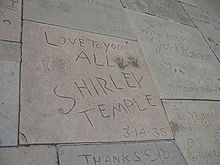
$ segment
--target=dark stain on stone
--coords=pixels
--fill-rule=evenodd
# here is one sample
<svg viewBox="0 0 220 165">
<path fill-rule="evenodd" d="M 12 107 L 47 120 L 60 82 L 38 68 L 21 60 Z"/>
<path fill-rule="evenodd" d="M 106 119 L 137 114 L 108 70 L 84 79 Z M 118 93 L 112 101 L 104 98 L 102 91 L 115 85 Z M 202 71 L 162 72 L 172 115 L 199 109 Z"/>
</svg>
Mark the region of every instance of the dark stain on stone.
<svg viewBox="0 0 220 165">
<path fill-rule="evenodd" d="M 208 37 L 208 39 L 210 42 L 214 42 L 214 40 L 212 38 Z"/>
<path fill-rule="evenodd" d="M 70 12 L 71 7 L 68 3 L 64 2 L 60 2 L 58 6 L 59 9 L 65 12 Z"/>
<path fill-rule="evenodd" d="M 181 126 L 179 126 L 179 124 L 173 121 L 170 121 L 170 126 L 172 131 L 175 137 L 177 131 L 178 132 L 179 132 L 181 128 Z"/>
</svg>

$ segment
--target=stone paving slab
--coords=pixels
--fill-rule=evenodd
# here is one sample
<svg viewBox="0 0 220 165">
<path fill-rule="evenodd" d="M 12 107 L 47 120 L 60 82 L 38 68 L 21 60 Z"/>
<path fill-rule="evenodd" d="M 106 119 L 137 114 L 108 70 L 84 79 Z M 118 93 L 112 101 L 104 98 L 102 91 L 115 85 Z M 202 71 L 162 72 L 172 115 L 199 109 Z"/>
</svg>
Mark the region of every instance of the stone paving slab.
<svg viewBox="0 0 220 165">
<path fill-rule="evenodd" d="M 88 165 L 94 165 L 98 164 L 102 165 L 107 164 L 113 164 L 122 165 L 120 164 L 129 165 L 129 164 L 136 165 L 141 165 L 145 164 L 150 165 L 162 165 L 160 164 L 167 165 L 187 165 L 184 159 L 174 143 L 172 142 L 151 142 L 149 143 L 117 144 L 95 145 L 87 145 L 75 146 L 67 145 L 59 146 L 58 149 L 60 161 L 60 165 L 83 165 L 81 164 Z"/>
<path fill-rule="evenodd" d="M 121 37 L 124 38 L 135 39 L 135 38 L 130 29 L 127 19 L 124 14 L 119 0 L 113 0 L 109 1 L 103 0 L 47 0 L 24 0 L 24 19 L 32 20 L 61 26 L 73 28 L 81 30 L 110 35 L 111 36 Z"/>
<path fill-rule="evenodd" d="M 18 58 L 20 54 L 20 49 L 19 44 L 7 42 L 4 42 L 0 41 L 0 85 L 0 139 L 0 146 L 13 146 L 17 145 L 18 125 L 19 102 L 19 69 L 20 65 L 19 62 L 14 62 L 20 58 Z"/>
<path fill-rule="evenodd" d="M 157 92 L 141 53 L 140 49 L 135 41 L 126 40 L 90 33 L 68 29 L 25 21 L 24 23 L 23 44 L 21 87 L 21 117 L 20 130 L 27 140 L 20 143 L 59 143 L 82 142 L 119 141 L 148 140 L 151 139 L 168 139 L 172 138 L 170 128 Z"/>
<path fill-rule="evenodd" d="M 142 49 L 146 61 L 150 69 L 159 91 L 160 97 L 170 99 L 207 99 L 220 100 L 220 66 L 217 59 L 197 29 L 165 20 L 155 17 L 137 13 L 126 10 L 130 14 L 133 25 L 138 37 L 138 42 Z"/>
<path fill-rule="evenodd" d="M 192 7 L 188 5 L 184 5 L 184 7 L 188 13 L 195 23 L 198 28 L 202 33 L 208 43 L 220 61 L 220 14 L 219 14 L 213 10 L 211 11 L 203 9 Z"/>
<path fill-rule="evenodd" d="M 174 133 L 176 142 L 189 164 L 194 165 L 216 165 L 220 164 L 220 156 L 219 152 L 220 146 L 220 111 L 219 106 L 220 108 L 220 102 L 196 101 L 163 101 L 172 129 Z"/>
<path fill-rule="evenodd" d="M 0 39 L 4 40 L 19 41 L 20 41 L 21 25 L 21 0 L 3 0 L 5 1 L 0 1 Z"/>
<path fill-rule="evenodd" d="M 20 44 L 18 43 L 8 42 L 4 41 L 0 41 L 0 61 L 10 61 L 19 62 L 20 60 Z"/>
<path fill-rule="evenodd" d="M 3 165 L 58 165 L 57 161 L 57 157 L 56 148 L 57 147 L 44 145 L 44 146 L 27 146 L 20 147 L 0 148 L 0 164 Z"/>
<path fill-rule="evenodd" d="M 121 0 L 123 5 L 124 6 L 129 9 L 130 9 L 146 13 L 148 13 L 164 18 L 168 19 L 188 25 L 193 26 L 194 26 L 193 22 L 192 21 L 182 7 L 179 2 L 171 0 L 137 0 Z"/>
</svg>

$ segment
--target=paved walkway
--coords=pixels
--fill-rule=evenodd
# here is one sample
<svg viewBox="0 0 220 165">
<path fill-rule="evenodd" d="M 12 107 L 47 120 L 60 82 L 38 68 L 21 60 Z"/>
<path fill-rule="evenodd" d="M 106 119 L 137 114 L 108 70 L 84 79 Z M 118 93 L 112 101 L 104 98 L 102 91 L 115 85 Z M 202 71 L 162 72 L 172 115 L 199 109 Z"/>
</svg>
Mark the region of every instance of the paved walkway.
<svg viewBox="0 0 220 165">
<path fill-rule="evenodd" d="M 0 0 L 0 165 L 144 165 L 220 165 L 220 38 L 220 0 L 22 0 Z"/>
</svg>

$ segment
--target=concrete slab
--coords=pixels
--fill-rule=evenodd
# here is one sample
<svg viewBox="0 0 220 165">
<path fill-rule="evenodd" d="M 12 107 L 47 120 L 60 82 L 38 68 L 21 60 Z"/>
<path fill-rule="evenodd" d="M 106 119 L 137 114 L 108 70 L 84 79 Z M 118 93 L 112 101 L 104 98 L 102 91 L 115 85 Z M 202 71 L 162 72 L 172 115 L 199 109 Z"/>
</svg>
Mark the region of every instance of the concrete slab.
<svg viewBox="0 0 220 165">
<path fill-rule="evenodd" d="M 208 10 L 192 7 L 188 5 L 184 5 L 184 7 L 188 13 L 195 23 L 198 28 L 202 33 L 208 43 L 215 54 L 218 58 L 220 61 L 220 14 L 219 14 L 213 10 Z"/>
<path fill-rule="evenodd" d="M 18 43 L 8 42 L 4 41 L 0 41 L 0 61 L 10 61 L 19 62 L 20 60 L 20 44 Z"/>
<path fill-rule="evenodd" d="M 134 0 L 121 0 L 123 5 L 124 6 L 129 9 L 130 9 L 146 13 L 148 13 L 164 18 L 171 20 L 188 25 L 193 26 L 195 25 L 193 23 L 186 13 L 180 4 L 180 3 L 174 0 L 156 0 L 158 1 L 152 0 L 138 0 L 140 1 Z"/>
<path fill-rule="evenodd" d="M 58 147 L 59 156 L 61 165 L 80 165 L 84 164 L 88 165 L 103 164 L 124 164 L 141 165 L 145 164 L 150 165 L 172 165 L 176 164 L 181 165 L 187 165 L 184 159 L 174 143 L 170 142 L 152 142 L 150 143 L 137 143 L 117 144 L 95 145 L 86 145 L 78 146 L 64 145 Z"/>
<path fill-rule="evenodd" d="M 0 2 L 0 39 L 4 40 L 19 41 L 20 41 L 21 25 L 21 0 L 5 0 Z"/>
<path fill-rule="evenodd" d="M 14 148 L 16 147 L 4 148 L 0 148 L 0 164 L 3 165 L 58 165 L 57 160 L 57 158 L 56 147 L 52 146 L 48 146 L 46 145 L 44 146 L 34 146 L 22 147 Z"/>
<path fill-rule="evenodd" d="M 54 1 L 49 0 L 24 0 L 24 19 L 32 20 L 61 26 L 73 28 L 81 30 L 110 35 L 111 36 L 121 37 L 124 38 L 135 39 L 135 38 L 131 31 L 127 22 L 127 18 L 125 17 L 119 0 L 112 0 L 110 1 L 102 0 L 52 0 Z"/>
<path fill-rule="evenodd" d="M 138 37 L 138 41 L 141 46 L 145 59 L 150 69 L 158 88 L 161 98 L 178 99 L 207 99 L 220 100 L 220 66 L 216 58 L 202 36 L 197 29 L 187 26 L 171 22 L 155 17 L 128 11 L 129 13 Z"/>
<path fill-rule="evenodd" d="M 0 146 L 12 146 L 17 145 L 18 125 L 18 121 L 19 101 L 19 63 L 14 63 L 19 61 L 20 53 L 20 45 L 16 43 L 0 41 L 0 85 L 1 83 L 0 90 Z"/>
<path fill-rule="evenodd" d="M 17 141 L 18 137 L 17 138 L 18 132 L 18 122 L 19 102 L 19 63 L 4 61 L 0 60 L 0 85 L 1 83 L 0 90 L 0 146 L 13 146 L 17 145 Z"/>
<path fill-rule="evenodd" d="M 20 125 L 21 137 L 26 137 L 26 141 L 21 141 L 21 143 L 59 143 L 82 142 L 119 141 L 126 141 L 156 139 L 168 139 L 172 138 L 171 131 L 157 92 L 146 65 L 137 42 L 64 28 L 25 21 L 24 25 L 22 65 L 21 100 L 21 121 Z M 158 135 L 155 131 L 159 131 Z"/>
<path fill-rule="evenodd" d="M 220 144 L 220 122 L 219 118 L 220 116 L 220 112 L 219 105 L 220 107 L 220 102 L 196 101 L 164 101 L 164 105 L 173 131 L 175 136 L 176 142 L 189 164 L 194 165 L 216 165 L 220 163 L 220 156 L 219 152 Z"/>
</svg>

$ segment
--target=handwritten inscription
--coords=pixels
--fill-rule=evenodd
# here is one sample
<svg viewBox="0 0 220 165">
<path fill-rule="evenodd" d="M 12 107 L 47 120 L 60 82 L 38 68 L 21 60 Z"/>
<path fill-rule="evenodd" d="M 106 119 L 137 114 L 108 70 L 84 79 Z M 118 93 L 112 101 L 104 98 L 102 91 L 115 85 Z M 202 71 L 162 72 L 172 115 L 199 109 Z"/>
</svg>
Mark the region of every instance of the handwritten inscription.
<svg viewBox="0 0 220 165">
<path fill-rule="evenodd" d="M 177 56 L 181 56 L 189 58 L 202 60 L 207 61 L 215 61 L 216 59 L 213 55 L 209 54 L 205 54 L 201 52 L 197 52 L 192 50 L 184 43 L 179 42 L 175 43 L 171 43 L 159 40 L 159 39 L 152 37 L 151 40 L 152 43 L 156 45 L 155 52 L 159 54 L 159 53 L 164 52 L 172 53 L 169 55 Z"/>
<path fill-rule="evenodd" d="M 214 60 L 215 58 L 210 54 L 203 54 L 203 52 L 198 52 L 194 50 L 190 47 L 191 44 L 195 44 L 196 46 L 200 46 L 208 48 L 204 41 L 199 40 L 191 37 L 192 36 L 186 36 L 182 34 L 173 33 L 167 30 L 167 29 L 171 28 L 168 25 L 162 22 L 156 20 L 152 18 L 148 18 L 150 19 L 144 19 L 143 22 L 147 23 L 145 24 L 141 23 L 137 26 L 139 30 L 147 35 L 151 36 L 150 41 L 154 44 L 156 44 L 156 53 L 160 53 L 162 51 L 168 51 L 173 52 L 186 57 L 197 58 L 203 60 Z"/>
<path fill-rule="evenodd" d="M 192 138 L 188 138 L 187 141 L 187 155 L 190 161 L 195 163 L 201 160 L 204 160 L 205 164 L 208 165 L 216 164 L 217 165 L 220 163 L 219 158 L 220 160 L 220 140 L 218 139 L 214 141 L 215 148 L 210 150 L 205 147 L 203 143 L 197 141 Z"/>
<path fill-rule="evenodd" d="M 173 23 L 154 17 L 141 14 L 136 14 L 130 13 L 135 27 L 136 27 L 139 41 L 145 56 L 146 60 L 152 69 L 152 73 L 155 78 L 156 83 L 158 84 L 161 97 L 166 98 L 177 98 L 197 98 L 218 99 L 220 95 L 220 84 L 218 80 L 219 76 L 219 70 L 220 70 L 218 62 L 216 58 L 201 35 L 193 28 Z"/>
<path fill-rule="evenodd" d="M 25 34 L 24 43 L 24 47 L 32 47 L 31 49 L 24 49 L 26 53 L 23 60 L 25 61 L 22 70 L 24 74 L 22 87 L 24 92 L 22 96 L 24 100 L 22 107 L 27 110 L 30 105 L 35 112 L 37 107 L 35 105 L 39 105 L 38 117 L 31 122 L 35 123 L 40 118 L 46 118 L 44 122 L 49 116 L 53 119 L 60 122 L 53 122 L 51 126 L 47 127 L 42 123 L 40 127 L 46 130 L 53 128 L 54 134 L 53 142 L 57 137 L 59 141 L 71 142 L 78 141 L 103 141 L 134 140 L 132 136 L 127 138 L 120 136 L 125 125 L 130 125 L 134 122 L 133 126 L 145 125 L 146 129 L 151 128 L 164 128 L 167 134 L 156 137 L 152 135 L 153 133 L 138 137 L 138 139 L 165 139 L 172 137 L 170 129 L 160 101 L 151 78 L 136 42 L 73 30 L 34 23 L 25 22 L 28 33 L 33 27 L 40 38 L 33 38 L 34 43 L 29 44 L 30 35 Z M 27 131 L 31 134 L 28 130 L 29 125 L 24 124 L 21 131 L 27 138 L 28 143 L 36 140 L 27 135 Z M 37 141 L 45 141 L 45 135 L 41 134 L 42 130 L 38 130 L 41 135 Z M 153 121 L 152 115 L 160 117 L 160 122 Z M 29 78 L 34 75 L 40 78 L 35 81 Z M 61 136 L 60 126 L 71 129 L 64 129 Z M 30 97 L 30 87 L 33 92 Z M 49 132 L 46 138 L 51 138 Z M 150 122 L 154 126 L 147 126 Z M 31 111 L 28 116 L 33 116 Z M 31 61 L 32 65 L 27 64 Z M 38 47 L 33 47 L 33 44 Z M 30 103 L 35 101 L 35 104 Z M 38 96 L 42 97 L 37 99 Z"/>
<path fill-rule="evenodd" d="M 140 165 L 144 164 L 153 165 L 157 164 L 170 165 L 184 165 L 186 164 L 183 158 L 179 152 L 175 144 L 170 142 L 149 142 L 147 143 L 136 143 L 128 144 L 130 143 L 122 144 L 98 145 L 75 146 L 67 145 L 60 146 L 58 149 L 61 163 L 66 165 L 66 162 L 78 165 L 82 164 L 89 165 L 134 165 L 132 164 Z"/>
<path fill-rule="evenodd" d="M 132 153 L 127 154 L 107 155 L 101 155 L 101 156 L 93 154 L 86 154 L 78 155 L 78 157 L 82 159 L 84 163 L 85 163 L 88 165 L 97 165 L 118 164 L 131 164 L 140 162 L 148 161 L 156 163 L 161 163 L 165 161 L 171 160 L 171 163 L 173 158 L 170 152 L 161 148 L 159 149 L 148 148 L 143 151 L 136 151 Z"/>
<path fill-rule="evenodd" d="M 181 102 L 173 102 L 165 101 L 165 106 L 170 122 L 171 128 L 176 138 L 175 138 L 183 153 L 188 160 L 189 163 L 194 164 L 207 164 L 205 165 L 219 164 L 220 152 L 220 143 L 219 139 L 220 135 L 220 129 L 219 116 L 220 118 L 219 103 L 217 102 L 203 102 L 199 101 L 195 102 L 191 101 Z"/>
<path fill-rule="evenodd" d="M 127 58 L 121 57 L 116 57 L 111 63 L 107 54 L 105 57 L 105 61 L 103 63 L 103 57 L 98 56 L 94 53 L 87 52 L 85 49 L 90 47 L 95 51 L 102 50 L 106 54 L 112 51 L 124 51 L 124 46 L 118 43 L 107 43 L 106 41 L 102 41 L 102 42 L 87 38 L 80 38 L 64 37 L 62 36 L 57 38 L 57 40 L 52 43 L 48 36 L 47 32 L 45 30 L 44 34 L 46 43 L 50 46 L 55 47 L 62 47 L 62 45 L 68 44 L 68 46 L 72 46 L 84 49 L 79 52 L 75 57 L 72 62 L 85 65 L 99 67 L 108 67 L 110 68 L 118 66 L 120 69 L 124 69 L 130 65 L 134 67 L 139 68 L 138 59 L 132 56 L 127 56 Z M 145 76 L 141 75 L 137 75 L 133 72 L 121 72 L 121 74 L 117 76 L 117 82 L 113 75 L 109 74 L 104 77 L 100 76 L 91 77 L 87 79 L 83 78 L 79 80 L 75 80 L 72 85 L 74 89 L 82 99 L 97 97 L 102 97 L 102 95 L 110 95 L 116 91 L 131 89 L 142 89 L 142 82 Z M 91 108 L 80 111 L 77 113 L 84 115 L 88 121 L 88 122 L 92 127 L 94 126 L 93 122 L 90 118 L 90 114 L 94 111 L 95 112 L 99 111 L 103 119 L 108 118 L 116 119 L 116 111 L 120 112 L 124 111 L 128 114 L 133 113 L 130 111 L 136 107 L 139 111 L 143 111 L 149 108 L 142 108 L 134 97 L 130 99 L 123 99 L 123 101 L 110 106 L 103 103 Z M 56 96 L 64 101 L 69 99 L 72 103 L 69 109 L 65 109 L 61 107 L 57 111 L 63 114 L 69 114 L 77 106 L 78 100 L 70 96 L 66 96 L 62 94 L 62 87 L 56 86 L 53 90 L 55 96 Z M 49 66 L 50 61 L 48 57 L 43 57 L 41 60 L 45 71 L 50 71 Z M 149 106 L 157 106 L 152 103 L 151 95 L 145 95 L 146 100 Z M 65 61 L 61 59 L 57 61 L 61 64 L 65 65 Z M 61 70 L 65 71 L 65 67 L 62 67 Z M 113 111 L 110 114 L 109 111 Z M 127 41 L 124 43 L 127 44 Z M 126 59 L 127 61 L 123 60 Z"/>
<path fill-rule="evenodd" d="M 201 59 L 208 58 L 214 59 L 213 55 L 207 54 L 204 57 L 203 52 L 196 52 L 188 45 L 191 44 L 196 44 L 196 46 L 200 46 L 208 48 L 206 44 L 203 42 L 187 36 L 184 36 L 184 34 L 178 34 L 170 32 L 166 30 L 166 29 L 170 28 L 167 25 L 153 19 L 146 19 L 143 21 L 147 24 L 150 24 L 151 26 L 143 24 L 139 24 L 138 27 L 139 30 L 147 35 L 151 36 L 150 41 L 154 44 L 156 44 L 156 50 L 155 48 L 156 53 L 160 53 L 162 49 L 163 50 L 173 52 L 179 54 L 177 55 L 181 54 L 186 57 L 192 57 L 196 58 L 196 56 Z M 164 31 L 162 31 L 157 28 L 160 28 Z"/>
<path fill-rule="evenodd" d="M 200 112 L 193 112 L 187 111 L 184 113 L 177 112 L 178 119 L 182 122 L 186 122 L 190 123 L 186 126 L 180 125 L 178 125 L 178 129 L 175 129 L 173 130 L 178 133 L 192 132 L 196 132 L 207 131 L 207 129 L 212 132 L 215 136 L 219 134 L 220 136 L 220 127 L 218 123 L 216 122 L 219 120 L 219 116 L 220 114 L 218 111 L 212 112 L 204 112 L 198 113 Z M 175 128 L 175 123 L 171 122 L 171 125 Z"/>
<path fill-rule="evenodd" d="M 142 84 L 143 76 L 138 76 L 138 77 L 132 72 L 121 72 L 120 76 L 121 80 L 121 81 L 120 85 L 116 83 L 115 77 L 114 77 L 111 75 L 107 75 L 107 77 L 106 78 L 99 76 L 97 76 L 93 78 L 92 77 L 89 79 L 85 81 L 85 79 L 82 79 L 74 81 L 72 85 L 73 85 L 78 92 L 81 97 L 83 98 L 86 96 L 99 96 L 103 94 L 108 95 L 108 93 L 112 93 L 115 91 L 125 90 L 129 88 L 134 89 L 141 89 L 142 87 L 141 82 Z M 57 87 L 55 87 L 54 91 L 55 91 Z M 96 85 L 93 84 L 98 84 L 98 86 Z"/>
<path fill-rule="evenodd" d="M 157 106 L 151 104 L 151 95 L 147 95 L 145 96 L 148 104 L 147 106 L 143 107 L 143 105 L 140 105 L 135 98 L 129 99 L 122 99 L 124 100 L 120 103 L 117 103 L 114 105 L 108 108 L 106 104 L 98 104 L 96 108 L 92 108 L 88 110 L 81 111 L 78 113 L 83 114 L 84 114 L 87 119 L 89 124 L 93 127 L 94 125 L 89 116 L 91 116 L 88 114 L 91 114 L 91 111 L 98 111 L 103 119 L 116 119 L 117 112 L 118 113 L 124 113 L 128 115 L 133 115 L 131 114 L 136 113 L 136 111 L 140 112 L 144 111 L 149 110 L 151 106 Z"/>
<path fill-rule="evenodd" d="M 91 47 L 99 50 L 100 48 L 101 50 L 104 49 L 104 52 L 107 53 L 108 53 L 109 50 L 115 50 L 119 51 L 123 50 L 123 46 L 118 43 L 111 43 L 104 41 L 97 41 L 93 39 L 87 38 L 75 38 L 71 36 L 63 37 L 65 36 L 58 36 L 56 40 L 51 42 L 46 31 L 44 31 L 45 39 L 48 45 L 55 46 L 57 46 L 61 47 L 65 45 L 72 46 L 79 46 L 81 48 L 87 48 L 91 46 L 93 46 Z"/>
<path fill-rule="evenodd" d="M 136 137 L 134 138 L 146 137 L 150 135 L 154 137 L 155 138 L 165 137 L 167 136 L 167 132 L 166 132 L 165 128 L 152 128 L 148 129 L 150 128 L 141 127 L 132 129 L 130 126 L 127 126 L 122 129 L 123 131 L 123 135 L 125 138 Z"/>
<path fill-rule="evenodd" d="M 63 114 L 69 114 L 77 105 L 78 101 L 88 98 L 93 98 L 94 96 L 99 97 L 103 95 L 111 95 L 115 90 L 119 90 L 119 91 L 124 89 L 123 86 L 117 86 L 114 81 L 112 77 L 109 74 L 109 80 L 111 81 L 113 88 L 109 86 L 108 85 L 106 80 L 100 77 L 95 78 L 96 82 L 94 81 L 93 83 L 93 79 L 89 79 L 89 84 L 87 85 L 87 83 L 83 78 L 80 82 L 84 85 L 79 85 L 79 83 L 75 82 L 73 84 L 80 97 L 80 100 L 75 99 L 74 97 L 68 96 L 63 95 L 61 91 L 58 86 L 55 87 L 53 91 L 56 97 L 60 98 L 63 101 L 68 100 L 72 102 L 72 103 L 68 110 L 61 107 L 57 110 Z M 78 113 L 83 115 L 91 126 L 93 127 L 94 126 L 93 122 L 90 118 L 91 113 L 96 113 L 98 112 L 103 119 L 111 119 L 115 120 L 117 115 L 117 113 L 124 113 L 127 115 L 132 114 L 136 111 L 140 112 L 148 110 L 152 110 L 152 108 L 156 108 L 156 105 L 154 100 L 152 100 L 152 96 L 149 94 L 145 96 L 146 103 L 140 105 L 140 102 L 135 98 L 126 98 L 124 99 L 120 102 L 113 104 L 115 105 L 110 105 L 105 103 L 101 103 L 96 106 L 98 107 L 95 107 L 83 110 L 78 112 Z M 133 89 L 137 88 L 141 89 L 142 88 L 140 84 L 141 81 L 143 77 L 142 76 L 140 80 L 135 79 L 132 81 L 136 81 L 136 85 L 132 85 L 128 83 L 128 78 L 129 73 L 123 73 L 122 71 L 123 76 L 125 79 L 125 85 L 129 88 Z M 95 83 L 99 85 L 100 86 L 94 86 Z M 93 87 L 92 88 L 88 87 L 89 86 Z"/>
<path fill-rule="evenodd" d="M 62 36 L 57 38 L 57 41 L 52 42 L 49 38 L 47 33 L 45 30 L 44 34 L 46 43 L 51 46 L 60 47 L 67 45 L 68 46 L 79 47 L 85 49 L 91 47 L 95 50 L 94 51 L 104 50 L 105 55 L 106 54 L 110 52 L 113 51 L 124 51 L 124 50 L 123 46 L 118 43 L 108 43 L 104 41 L 100 42 L 101 41 L 96 41 L 92 39 L 86 38 L 80 38 L 64 37 Z M 79 52 L 77 58 L 76 56 L 75 62 L 82 61 L 82 60 L 89 64 L 89 65 L 93 65 L 101 67 L 103 66 L 110 67 L 115 67 L 114 63 L 116 63 L 117 64 L 119 68 L 123 69 L 127 67 L 128 65 L 129 64 L 137 68 L 139 67 L 138 63 L 138 59 L 128 54 L 128 56 L 124 58 L 122 57 L 116 57 L 114 61 L 114 62 L 110 63 L 109 61 L 109 57 L 106 55 L 104 63 L 100 62 L 98 58 L 96 53 L 91 53 L 84 50 L 83 50 Z M 42 63 L 45 69 L 45 70 L 49 71 L 48 65 L 49 63 L 49 58 L 47 57 L 43 57 L 42 59 Z"/>
<path fill-rule="evenodd" d="M 133 72 L 126 72 L 124 71 L 116 77 L 121 81 L 115 79 L 117 78 L 111 74 L 104 76 L 106 77 L 100 76 L 91 77 L 87 79 L 83 78 L 78 80 L 76 80 L 72 83 L 72 87 L 74 87 L 74 91 L 83 99 L 97 97 L 102 97 L 102 95 L 110 95 L 116 91 L 131 89 L 142 89 L 142 82 L 145 76 L 141 75 L 137 75 Z M 44 34 L 46 43 L 50 46 L 55 47 L 61 47 L 65 45 L 82 48 L 82 49 L 91 48 L 95 51 L 102 50 L 106 54 L 112 51 L 124 51 L 124 46 L 118 43 L 107 43 L 106 41 L 102 41 L 102 42 L 87 38 L 79 38 L 65 37 L 61 36 L 52 42 L 48 36 L 48 34 L 45 30 Z M 91 53 L 84 50 L 82 50 L 74 56 L 72 62 L 89 66 L 114 68 L 115 67 L 119 67 L 120 69 L 124 69 L 130 65 L 136 68 L 139 68 L 138 59 L 132 56 L 122 57 L 116 57 L 112 62 L 107 55 L 105 57 L 103 62 L 103 57 L 97 56 L 96 53 Z M 90 114 L 100 112 L 102 119 L 109 118 L 116 119 L 116 111 L 120 112 L 123 111 L 127 114 L 131 113 L 130 109 L 136 107 L 140 112 L 149 108 L 143 108 L 139 105 L 138 101 L 134 98 L 129 99 L 125 99 L 115 105 L 106 105 L 105 103 L 99 104 L 95 107 L 91 107 L 80 111 L 78 113 L 84 116 L 88 122 L 92 127 L 94 126 L 93 122 L 90 118 Z M 75 109 L 78 103 L 78 100 L 72 96 L 66 96 L 62 94 L 62 86 L 55 86 L 53 90 L 54 95 L 64 101 L 68 100 L 72 103 L 68 109 L 61 107 L 57 110 L 62 114 L 68 114 Z M 44 57 L 41 59 L 42 65 L 45 71 L 50 71 L 49 62 L 50 64 L 50 57 Z M 149 106 L 157 106 L 150 102 L 152 101 L 151 95 L 146 95 L 146 100 Z M 65 71 L 65 60 L 60 59 L 55 63 L 59 62 L 61 64 L 61 70 Z M 127 44 L 127 41 L 124 43 Z"/>
</svg>

